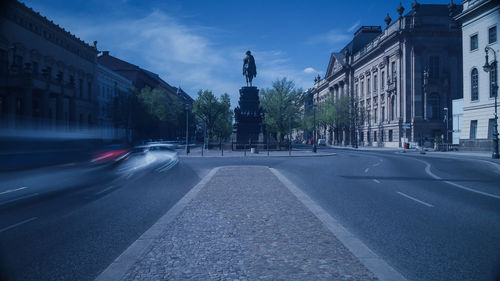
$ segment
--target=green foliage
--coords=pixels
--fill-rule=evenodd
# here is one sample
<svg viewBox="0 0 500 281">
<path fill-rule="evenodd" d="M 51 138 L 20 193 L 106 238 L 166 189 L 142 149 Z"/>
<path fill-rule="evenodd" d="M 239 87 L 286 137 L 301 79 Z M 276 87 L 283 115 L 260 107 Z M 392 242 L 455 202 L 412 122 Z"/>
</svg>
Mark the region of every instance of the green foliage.
<svg viewBox="0 0 500 281">
<path fill-rule="evenodd" d="M 165 91 L 161 89 L 156 88 L 152 89 L 147 86 L 140 91 L 139 96 L 139 100 L 142 104 L 147 113 L 154 118 L 160 121 L 172 124 L 176 123 L 178 115 L 182 113 L 184 109 L 178 97 L 170 95 Z"/>
<path fill-rule="evenodd" d="M 230 99 L 227 93 L 223 94 L 219 100 L 211 91 L 205 90 L 199 90 L 197 99 L 194 102 L 194 112 L 199 121 L 206 124 L 207 134 L 209 141 L 213 136 L 226 138 L 232 133 L 232 112 L 230 108 Z"/>
<path fill-rule="evenodd" d="M 300 110 L 302 103 L 301 94 L 302 96 L 302 89 L 296 89 L 293 81 L 290 81 L 284 78 L 273 81 L 272 88 L 264 89 L 260 90 L 260 102 L 265 112 L 264 122 L 268 131 L 276 134 L 279 140 L 283 140 L 284 136 L 289 133 L 290 128 L 296 128 L 301 125 Z"/>
<path fill-rule="evenodd" d="M 331 94 L 324 102 L 319 105 L 319 119 L 320 124 L 327 125 L 335 129 L 347 128 L 351 119 L 351 99 L 347 96 L 342 96 L 337 99 Z"/>
</svg>

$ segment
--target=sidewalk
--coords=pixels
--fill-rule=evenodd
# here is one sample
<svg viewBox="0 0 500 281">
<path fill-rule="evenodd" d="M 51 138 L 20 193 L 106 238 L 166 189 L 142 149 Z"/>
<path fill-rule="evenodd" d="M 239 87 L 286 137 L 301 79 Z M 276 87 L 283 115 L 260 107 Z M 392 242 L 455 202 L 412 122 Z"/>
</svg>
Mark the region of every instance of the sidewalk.
<svg viewBox="0 0 500 281">
<path fill-rule="evenodd" d="M 313 157 L 328 156 L 332 156 L 337 155 L 331 151 L 325 151 L 318 148 L 317 153 L 313 153 L 311 149 L 296 149 L 291 151 L 285 150 L 277 151 L 279 150 L 271 150 L 268 155 L 267 150 L 259 150 L 258 153 L 251 153 L 249 148 L 246 152 L 242 150 L 232 151 L 231 149 L 222 151 L 217 148 L 215 148 L 208 150 L 204 149 L 202 156 L 202 151 L 200 147 L 196 147 L 191 149 L 189 155 L 186 155 L 185 149 L 177 149 L 179 157 Z"/>
<path fill-rule="evenodd" d="M 436 151 L 433 149 L 427 148 L 424 153 L 431 156 L 447 157 L 445 156 L 454 157 L 475 158 L 484 160 L 499 164 L 500 164 L 500 160 L 491 158 L 492 152 L 485 152 L 481 151 L 477 152 L 473 151 Z M 380 147 L 371 147 L 361 146 L 357 148 L 354 148 L 350 146 L 337 146 L 329 145 L 330 148 L 338 149 L 342 150 L 365 151 L 388 152 L 395 152 L 415 154 L 420 154 L 422 150 L 413 148 L 411 149 L 394 148 Z"/>
<path fill-rule="evenodd" d="M 96 280 L 284 280 L 405 280 L 396 272 L 327 214 L 278 172 L 263 166 L 216 167 L 176 205 L 99 276 Z"/>
</svg>

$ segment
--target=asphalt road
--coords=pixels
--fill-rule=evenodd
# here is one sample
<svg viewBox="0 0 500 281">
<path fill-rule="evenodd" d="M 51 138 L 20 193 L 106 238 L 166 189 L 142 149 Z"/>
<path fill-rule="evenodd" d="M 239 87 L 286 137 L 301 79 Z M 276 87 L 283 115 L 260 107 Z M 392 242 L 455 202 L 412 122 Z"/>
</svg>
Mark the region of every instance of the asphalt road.
<svg viewBox="0 0 500 281">
<path fill-rule="evenodd" d="M 279 170 L 376 253 L 410 280 L 492 280 L 499 277 L 500 256 L 500 170 L 497 165 L 481 160 L 433 157 L 429 155 L 335 150 L 338 156 L 311 158 L 262 157 L 242 158 L 206 158 L 194 157 L 180 158 L 178 165 L 166 167 L 164 159 L 159 156 L 153 161 L 145 156 L 128 162 L 114 170 L 81 170 L 69 169 L 32 172 L 21 175 L 12 173 L 0 179 L 0 244 L 1 272 L 6 276 L 21 280 L 92 280 L 214 167 L 226 165 L 265 165 Z"/>
</svg>

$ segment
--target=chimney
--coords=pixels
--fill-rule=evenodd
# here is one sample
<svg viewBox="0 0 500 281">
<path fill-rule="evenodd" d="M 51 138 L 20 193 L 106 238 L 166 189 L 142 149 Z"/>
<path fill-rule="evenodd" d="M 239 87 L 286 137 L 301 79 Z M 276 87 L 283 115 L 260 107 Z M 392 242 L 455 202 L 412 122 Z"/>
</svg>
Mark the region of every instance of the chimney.
<svg viewBox="0 0 500 281">
<path fill-rule="evenodd" d="M 102 55 L 105 56 L 109 56 L 109 51 L 102 51 Z"/>
</svg>

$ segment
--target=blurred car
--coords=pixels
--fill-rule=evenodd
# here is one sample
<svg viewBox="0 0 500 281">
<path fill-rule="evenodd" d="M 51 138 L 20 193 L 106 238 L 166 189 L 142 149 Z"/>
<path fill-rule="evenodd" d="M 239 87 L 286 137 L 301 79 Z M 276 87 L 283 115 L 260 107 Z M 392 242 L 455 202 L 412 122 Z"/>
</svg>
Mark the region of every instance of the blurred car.
<svg viewBox="0 0 500 281">
<path fill-rule="evenodd" d="M 318 143 L 316 143 L 320 146 L 326 146 L 326 140 L 324 139 L 318 139 Z"/>
<path fill-rule="evenodd" d="M 91 164 L 108 165 L 112 165 L 117 164 L 125 160 L 130 156 L 131 150 L 127 145 L 121 144 L 112 144 L 104 147 L 96 152 L 92 154 L 90 162 Z"/>
<path fill-rule="evenodd" d="M 148 144 L 147 147 L 148 151 L 168 151 L 175 152 L 177 145 L 173 144 L 163 143 L 150 143 L 152 144 Z"/>
</svg>

